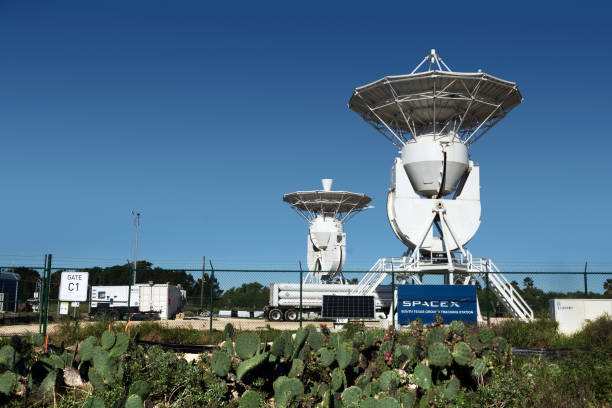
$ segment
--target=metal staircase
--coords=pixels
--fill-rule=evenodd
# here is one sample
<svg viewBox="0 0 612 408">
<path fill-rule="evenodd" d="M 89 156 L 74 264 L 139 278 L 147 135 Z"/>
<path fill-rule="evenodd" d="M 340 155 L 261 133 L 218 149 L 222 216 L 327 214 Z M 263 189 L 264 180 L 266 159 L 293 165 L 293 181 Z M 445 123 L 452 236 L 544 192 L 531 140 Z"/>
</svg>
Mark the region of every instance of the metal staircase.
<svg viewBox="0 0 612 408">
<path fill-rule="evenodd" d="M 453 284 L 473 284 L 474 278 L 479 277 L 486 282 L 487 276 L 489 281 L 489 287 L 497 298 L 514 317 L 523 321 L 529 321 L 534 318 L 533 311 L 499 269 L 490 259 L 480 258 L 473 258 L 469 252 L 467 257 L 454 258 L 452 263 L 455 275 Z M 421 275 L 432 271 L 448 269 L 448 264 L 437 264 L 425 261 L 415 260 L 411 257 L 403 257 L 399 258 L 380 258 L 363 277 L 356 288 L 351 291 L 350 295 L 370 295 L 393 270 L 401 281 L 410 279 L 416 284 L 422 284 Z"/>
<path fill-rule="evenodd" d="M 495 264 L 490 260 L 488 260 L 487 265 L 488 265 L 487 272 L 488 277 L 491 289 L 498 299 L 514 317 L 526 322 L 533 320 L 534 316 L 533 311 Z"/>
</svg>

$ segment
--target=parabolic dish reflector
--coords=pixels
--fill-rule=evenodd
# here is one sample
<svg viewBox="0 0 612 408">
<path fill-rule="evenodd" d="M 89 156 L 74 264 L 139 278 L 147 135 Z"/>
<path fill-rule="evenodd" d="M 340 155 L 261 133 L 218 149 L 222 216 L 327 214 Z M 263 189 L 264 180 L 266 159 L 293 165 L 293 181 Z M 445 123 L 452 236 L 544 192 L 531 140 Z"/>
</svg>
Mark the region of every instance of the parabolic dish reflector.
<svg viewBox="0 0 612 408">
<path fill-rule="evenodd" d="M 339 214 L 357 212 L 367 208 L 372 199 L 364 194 L 341 191 L 333 191 L 316 190 L 312 191 L 299 191 L 283 195 L 283 201 L 287 202 L 294 208 L 303 212 L 312 214 L 321 213 Z"/>
<path fill-rule="evenodd" d="M 376 128 L 395 144 L 404 144 L 416 135 L 424 133 L 436 133 L 451 130 L 460 136 L 462 141 L 468 145 L 472 144 L 511 110 L 522 102 L 522 96 L 516 84 L 484 73 L 464 73 L 435 70 L 406 75 L 388 76 L 364 86 L 355 89 L 349 101 L 349 107 Z"/>
</svg>

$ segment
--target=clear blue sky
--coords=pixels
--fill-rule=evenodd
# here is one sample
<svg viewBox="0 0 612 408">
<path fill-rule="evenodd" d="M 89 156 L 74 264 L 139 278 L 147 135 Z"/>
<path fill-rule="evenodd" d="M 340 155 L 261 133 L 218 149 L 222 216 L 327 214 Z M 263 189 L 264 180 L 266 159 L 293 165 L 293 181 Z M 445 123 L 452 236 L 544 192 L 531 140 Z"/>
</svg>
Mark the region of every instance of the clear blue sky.
<svg viewBox="0 0 612 408">
<path fill-rule="evenodd" d="M 130 210 L 142 212 L 140 256 L 162 266 L 197 265 L 204 254 L 221 267 L 294 267 L 305 258 L 307 224 L 281 200 L 283 193 L 319 187 L 321 177 L 335 178 L 334 188 L 371 194 L 375 208 L 354 217 L 348 225 L 348 269 L 369 268 L 379 257 L 400 255 L 405 250 L 388 226 L 385 203 L 395 148 L 346 107 L 353 88 L 387 75 L 408 73 L 433 47 L 456 72 L 479 70 L 518 83 L 525 101 L 472 148 L 472 158 L 481 164 L 483 214 L 481 228 L 468 247 L 475 256 L 490 257 L 506 269 L 580 269 L 587 259 L 595 268 L 611 270 L 610 252 L 612 223 L 610 103 L 612 54 L 611 6 L 583 1 L 545 6 L 537 2 L 427 3 L 423 2 L 284 2 L 118 1 L 0 1 L 0 183 L 2 187 L 0 225 L 0 260 L 2 264 L 40 263 L 45 252 L 54 253 L 56 265 L 120 263 L 131 257 L 133 228 Z"/>
</svg>

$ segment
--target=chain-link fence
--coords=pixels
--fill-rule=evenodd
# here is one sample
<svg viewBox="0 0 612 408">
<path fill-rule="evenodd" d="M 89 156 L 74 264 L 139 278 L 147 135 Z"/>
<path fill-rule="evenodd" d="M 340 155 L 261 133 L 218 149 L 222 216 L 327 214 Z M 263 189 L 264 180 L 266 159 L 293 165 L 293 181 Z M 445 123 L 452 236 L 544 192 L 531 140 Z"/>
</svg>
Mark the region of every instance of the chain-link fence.
<svg viewBox="0 0 612 408">
<path fill-rule="evenodd" d="M 15 301 L 17 307 L 0 313 L 0 336 L 33 333 L 46 333 L 48 326 L 63 320 L 77 319 L 85 321 L 107 316 L 120 320 L 163 320 L 169 327 L 189 327 L 200 330 L 222 330 L 228 322 L 238 329 L 251 330 L 268 328 L 294 329 L 306 322 L 321 321 L 322 293 L 353 294 L 370 271 L 345 271 L 323 290 L 311 281 L 308 271 L 293 270 L 239 269 L 214 269 L 211 263 L 202 269 L 157 268 L 146 262 L 138 261 L 137 284 L 132 286 L 133 264 L 128 264 L 104 268 L 92 268 L 52 266 L 52 257 L 48 254 L 42 266 L 5 267 L 1 269 L 21 275 Z M 522 298 L 537 318 L 548 318 L 550 300 L 558 298 L 612 298 L 612 271 L 580 271 L 528 270 L 503 272 L 505 285 Z M 443 284 L 449 281 L 449 272 L 408 275 L 404 273 L 386 271 L 378 284 L 376 310 L 376 318 L 368 323 L 375 325 L 388 314 L 395 301 L 390 288 L 402 284 Z M 500 296 L 496 281 L 486 273 L 463 273 L 463 282 L 476 285 L 479 307 L 483 318 L 513 317 L 513 312 Z M 88 300 L 77 305 L 58 300 L 61 271 L 68 270 L 89 271 Z M 149 298 L 143 299 L 145 288 L 153 285 L 161 286 L 160 292 L 154 295 L 149 289 Z M 169 287 L 181 286 L 174 292 Z"/>
</svg>

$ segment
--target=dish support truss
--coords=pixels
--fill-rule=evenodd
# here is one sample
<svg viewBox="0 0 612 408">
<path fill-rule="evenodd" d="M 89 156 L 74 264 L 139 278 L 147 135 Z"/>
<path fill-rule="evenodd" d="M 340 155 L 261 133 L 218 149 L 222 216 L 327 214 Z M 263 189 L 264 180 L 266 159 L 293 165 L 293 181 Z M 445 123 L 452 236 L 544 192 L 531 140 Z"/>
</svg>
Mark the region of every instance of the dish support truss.
<svg viewBox="0 0 612 408">
<path fill-rule="evenodd" d="M 464 285 L 475 284 L 475 279 L 480 278 L 485 282 L 489 280 L 489 287 L 497 298 L 515 318 L 527 322 L 534 319 L 534 315 L 532 310 L 518 292 L 501 272 L 491 259 L 483 258 L 474 258 L 469 251 L 465 250 L 466 256 L 461 254 L 451 260 L 455 272 L 449 272 L 447 276 L 450 284 L 460 284 Z M 448 272 L 450 263 L 440 262 L 435 259 L 420 259 L 406 256 L 397 258 L 381 258 L 374 264 L 370 270 L 361 280 L 357 288 L 351 291 L 351 295 L 370 295 L 392 271 L 400 282 L 406 283 L 410 281 L 414 284 L 422 284 L 423 275 L 427 274 Z M 395 311 L 389 316 L 396 316 Z"/>
</svg>

